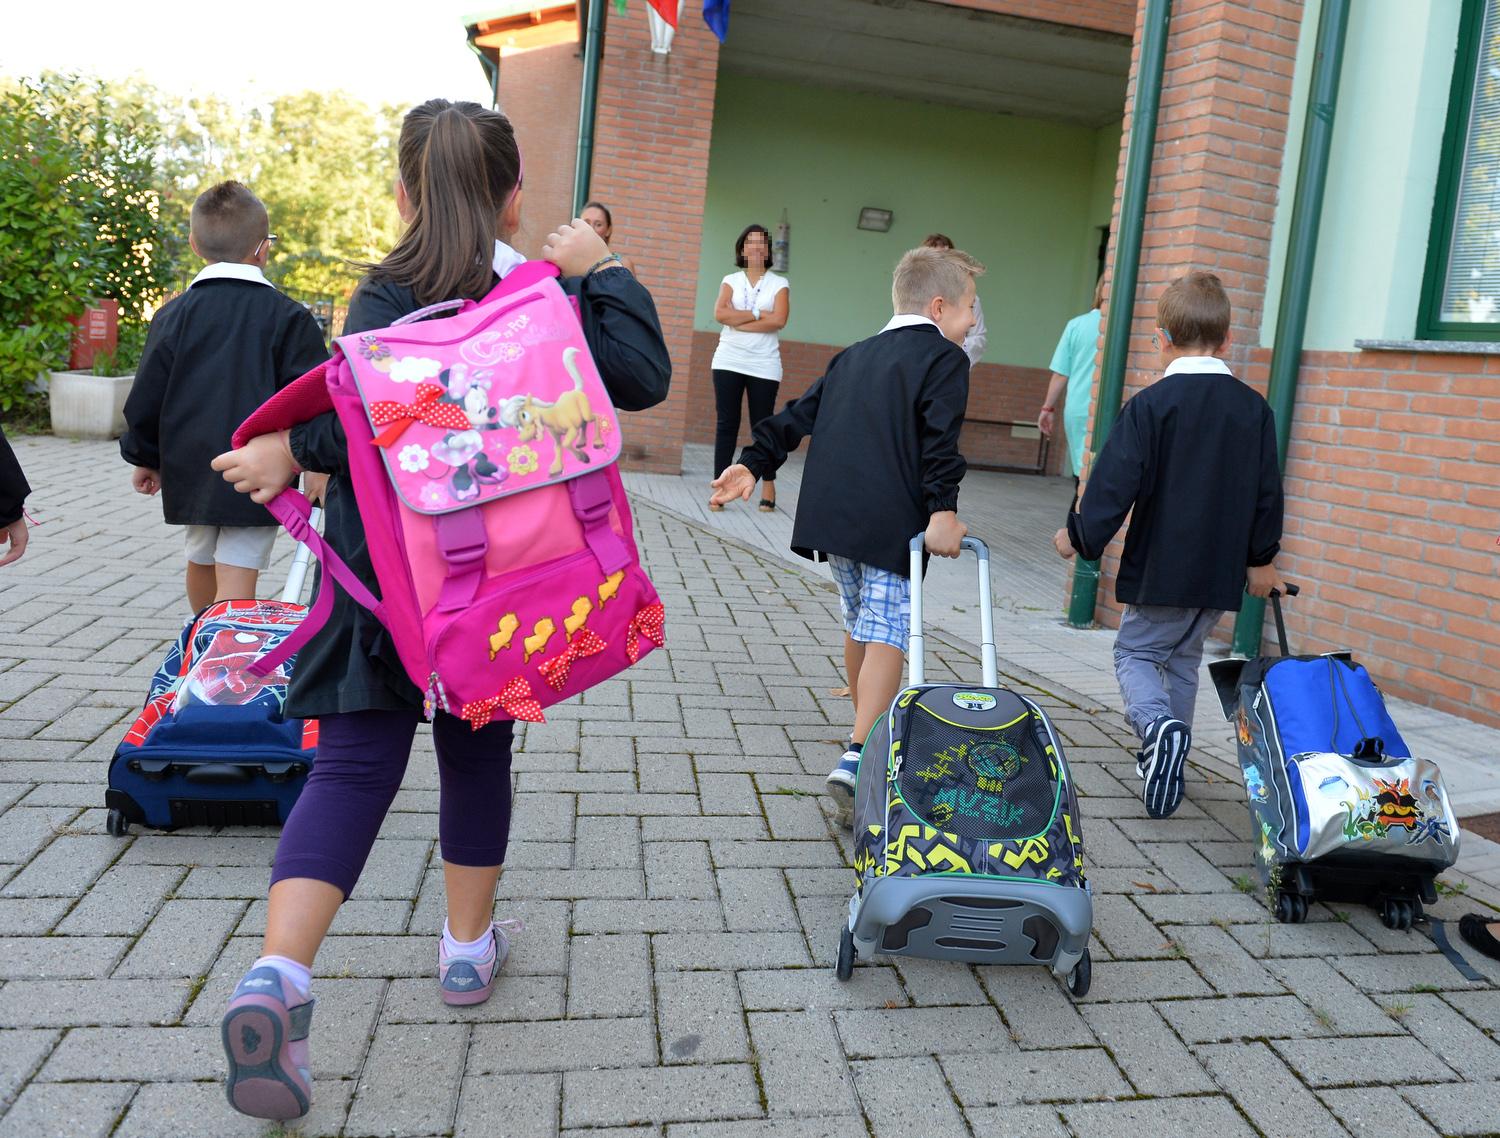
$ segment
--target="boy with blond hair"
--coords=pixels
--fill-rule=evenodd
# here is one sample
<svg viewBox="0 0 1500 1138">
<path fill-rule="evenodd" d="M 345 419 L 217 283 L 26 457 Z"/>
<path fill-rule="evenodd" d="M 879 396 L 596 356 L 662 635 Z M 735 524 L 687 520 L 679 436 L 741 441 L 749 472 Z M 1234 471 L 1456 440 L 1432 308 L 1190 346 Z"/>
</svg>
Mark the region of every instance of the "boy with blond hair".
<svg viewBox="0 0 1500 1138">
<path fill-rule="evenodd" d="M 1180 805 L 1204 640 L 1225 611 L 1239 610 L 1244 589 L 1261 598 L 1285 587 L 1274 566 L 1282 530 L 1283 500 L 1273 416 L 1265 398 L 1235 378 L 1219 356 L 1229 341 L 1230 303 L 1217 276 L 1196 270 L 1174 281 L 1158 300 L 1156 337 L 1165 374 L 1127 402 L 1092 467 L 1080 501 L 1054 539 L 1060 556 L 1098 559 L 1130 513 L 1131 519 L 1116 581 L 1116 599 L 1125 605 L 1114 650 L 1115 666 L 1127 717 L 1143 743 L 1136 760 L 1147 814 L 1163 819 Z"/>
<path fill-rule="evenodd" d="M 278 389 L 328 358 L 321 330 L 306 309 L 273 287 L 264 274 L 273 241 L 265 205 L 242 183 L 226 180 L 199 194 L 191 210 L 190 246 L 207 263 L 183 294 L 169 301 L 156 313 L 125 409 L 127 431 L 120 441 L 121 456 L 133 466 L 132 484 L 138 493 L 162 496 L 165 522 L 186 527 L 186 591 L 194 613 L 216 600 L 254 598 L 259 572 L 267 567 L 279 526 L 267 511 L 228 485 L 210 466 L 211 459 L 228 449 L 234 429 Z"/>
<path fill-rule="evenodd" d="M 925 531 L 927 552 L 956 558 L 967 529 L 956 513 L 958 488 L 967 466 L 957 447 L 968 393 L 969 362 L 960 345 L 972 327 L 976 279 L 985 269 L 960 250 L 921 247 L 904 254 L 893 276 L 893 317 L 879 333 L 840 352 L 808 393 L 754 427 L 754 443 L 712 483 L 715 504 L 749 497 L 757 481 L 778 469 L 805 436 L 812 435 L 795 518 L 792 549 L 806 558 L 827 561 L 839 590 L 845 630 L 844 655 L 855 715 L 849 748 L 827 779 L 843 825 L 849 825 L 859 760 L 865 739 L 900 689 L 910 618 L 909 539 Z"/>
</svg>

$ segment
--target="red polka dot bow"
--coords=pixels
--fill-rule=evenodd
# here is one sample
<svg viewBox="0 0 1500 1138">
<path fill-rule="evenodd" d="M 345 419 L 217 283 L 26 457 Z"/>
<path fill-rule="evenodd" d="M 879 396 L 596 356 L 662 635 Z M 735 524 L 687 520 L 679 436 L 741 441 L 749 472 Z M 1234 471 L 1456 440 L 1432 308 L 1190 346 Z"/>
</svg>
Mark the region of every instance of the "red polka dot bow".
<svg viewBox="0 0 1500 1138">
<path fill-rule="evenodd" d="M 374 426 L 390 424 L 371 441 L 375 446 L 388 447 L 394 444 L 409 426 L 416 422 L 449 429 L 467 430 L 471 425 L 465 412 L 455 403 L 439 401 L 444 392 L 442 387 L 429 383 L 420 383 L 416 386 L 413 402 L 406 404 L 396 401 L 375 401 L 370 404 L 370 416 Z"/>
<path fill-rule="evenodd" d="M 460 714 L 476 730 L 490 722 L 495 711 L 500 710 L 512 719 L 530 722 L 546 722 L 541 705 L 535 698 L 525 677 L 518 676 L 511 679 L 498 695 L 464 704 Z"/>
<path fill-rule="evenodd" d="M 636 663 L 642 654 L 639 639 L 643 636 L 658 647 L 663 646 L 665 637 L 665 622 L 664 605 L 660 602 L 656 602 L 640 610 L 631 620 L 628 629 L 626 648 L 627 656 L 632 664 Z"/>
<path fill-rule="evenodd" d="M 576 660 L 601 653 L 608 643 L 587 627 L 581 627 L 574 636 L 567 649 L 556 658 L 543 662 L 539 667 L 540 673 L 555 690 L 561 690 L 567 683 L 572 663 Z"/>
</svg>

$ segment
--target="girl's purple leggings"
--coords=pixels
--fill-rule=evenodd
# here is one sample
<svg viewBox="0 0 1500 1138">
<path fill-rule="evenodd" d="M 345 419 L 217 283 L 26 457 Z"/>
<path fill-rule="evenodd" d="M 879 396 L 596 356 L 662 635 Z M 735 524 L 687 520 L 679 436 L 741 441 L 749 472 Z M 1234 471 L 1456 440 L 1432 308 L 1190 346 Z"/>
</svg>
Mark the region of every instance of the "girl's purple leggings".
<svg viewBox="0 0 1500 1138">
<path fill-rule="evenodd" d="M 306 784 L 286 822 L 275 856 L 272 883 L 289 878 L 309 878 L 333 884 L 348 897 L 361 873 L 386 814 L 402 782 L 421 712 L 370 710 L 321 716 L 316 758 Z M 460 718 L 439 711 L 432 724 L 440 779 L 439 833 L 443 860 L 460 866 L 496 866 L 504 863 L 510 822 L 512 721 L 494 721 L 476 731 Z"/>
</svg>

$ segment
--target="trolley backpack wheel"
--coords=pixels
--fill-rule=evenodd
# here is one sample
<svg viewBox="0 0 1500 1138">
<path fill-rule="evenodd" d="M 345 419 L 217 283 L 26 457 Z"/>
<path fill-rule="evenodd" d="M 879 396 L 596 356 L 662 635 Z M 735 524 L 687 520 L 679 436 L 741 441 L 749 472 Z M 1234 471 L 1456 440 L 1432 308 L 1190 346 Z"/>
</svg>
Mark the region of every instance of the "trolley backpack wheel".
<svg viewBox="0 0 1500 1138">
<path fill-rule="evenodd" d="M 128 834 L 130 823 L 121 810 L 112 808 L 107 811 L 106 822 L 106 831 L 108 835 L 115 837 L 122 837 Z"/>
<path fill-rule="evenodd" d="M 1085 948 L 1081 957 L 1067 977 L 1067 989 L 1075 999 L 1080 999 L 1087 995 L 1091 986 L 1091 954 L 1088 948 Z"/>
<path fill-rule="evenodd" d="M 846 922 L 842 928 L 836 964 L 836 978 L 840 981 L 847 981 L 851 978 L 854 964 L 857 955 L 854 943 L 853 935 Z"/>
</svg>

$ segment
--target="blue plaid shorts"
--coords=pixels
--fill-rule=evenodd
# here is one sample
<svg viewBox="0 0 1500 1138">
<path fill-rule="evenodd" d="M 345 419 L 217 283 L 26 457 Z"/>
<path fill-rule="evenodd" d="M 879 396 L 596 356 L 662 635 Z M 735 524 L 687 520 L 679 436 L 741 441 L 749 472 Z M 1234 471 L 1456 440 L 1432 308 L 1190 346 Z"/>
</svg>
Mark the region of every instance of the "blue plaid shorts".
<svg viewBox="0 0 1500 1138">
<path fill-rule="evenodd" d="M 855 642 L 887 644 L 906 651 L 910 627 L 910 582 L 908 577 L 835 555 L 829 555 L 828 563 L 839 591 L 845 630 Z"/>
</svg>

